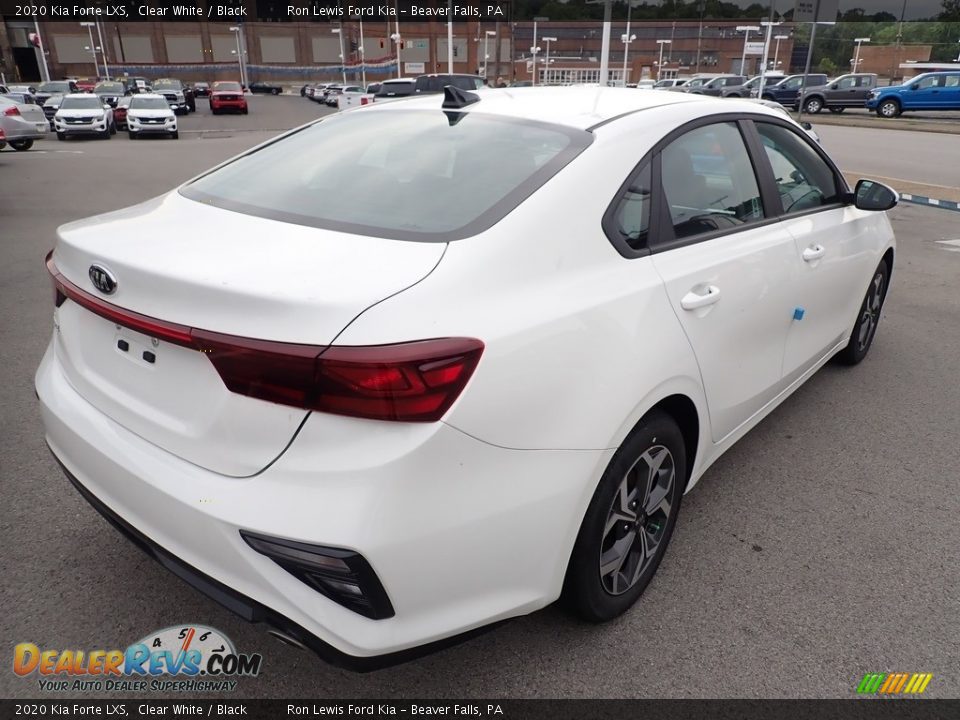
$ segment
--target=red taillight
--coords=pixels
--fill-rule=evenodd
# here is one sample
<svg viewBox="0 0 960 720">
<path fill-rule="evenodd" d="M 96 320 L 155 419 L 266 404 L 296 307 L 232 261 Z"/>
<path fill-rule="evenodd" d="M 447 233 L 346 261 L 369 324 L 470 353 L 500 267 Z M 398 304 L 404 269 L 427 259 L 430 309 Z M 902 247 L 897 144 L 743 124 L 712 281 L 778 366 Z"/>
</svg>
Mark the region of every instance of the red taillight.
<svg viewBox="0 0 960 720">
<path fill-rule="evenodd" d="M 52 251 L 47 257 L 47 267 L 52 276 L 57 307 L 68 297 L 92 312 L 118 324 L 158 339 L 200 351 L 210 360 L 227 388 L 235 393 L 276 403 L 329 413 L 381 420 L 431 422 L 439 420 L 455 401 L 474 372 L 484 348 L 482 341 L 470 338 L 443 338 L 380 346 L 315 346 L 254 339 L 222 334 L 163 321 L 126 310 L 87 293 L 64 278 L 52 262 Z"/>
<path fill-rule="evenodd" d="M 5 110 L 4 109 L 3 115 L 8 116 L 20 116 L 21 114 L 19 108 L 15 106 L 11 106 Z"/>
</svg>

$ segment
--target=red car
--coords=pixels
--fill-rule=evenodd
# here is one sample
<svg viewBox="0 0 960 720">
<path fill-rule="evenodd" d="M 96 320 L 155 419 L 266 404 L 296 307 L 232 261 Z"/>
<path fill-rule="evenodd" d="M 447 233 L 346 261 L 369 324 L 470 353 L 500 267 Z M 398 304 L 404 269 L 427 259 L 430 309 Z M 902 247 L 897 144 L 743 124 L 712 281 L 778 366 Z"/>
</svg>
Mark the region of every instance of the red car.
<svg viewBox="0 0 960 720">
<path fill-rule="evenodd" d="M 114 118 L 114 122 L 118 130 L 125 130 L 127 113 L 132 96 L 123 96 L 118 99 L 117 106 L 113 109 Z"/>
<path fill-rule="evenodd" d="M 232 110 L 244 114 L 248 114 L 248 107 L 240 83 L 236 82 L 221 81 L 213 83 L 210 98 L 210 104 L 211 112 L 215 115 L 225 111 Z"/>
<path fill-rule="evenodd" d="M 83 93 L 92 93 L 99 80 L 96 78 L 85 78 L 76 80 L 77 91 Z"/>
</svg>

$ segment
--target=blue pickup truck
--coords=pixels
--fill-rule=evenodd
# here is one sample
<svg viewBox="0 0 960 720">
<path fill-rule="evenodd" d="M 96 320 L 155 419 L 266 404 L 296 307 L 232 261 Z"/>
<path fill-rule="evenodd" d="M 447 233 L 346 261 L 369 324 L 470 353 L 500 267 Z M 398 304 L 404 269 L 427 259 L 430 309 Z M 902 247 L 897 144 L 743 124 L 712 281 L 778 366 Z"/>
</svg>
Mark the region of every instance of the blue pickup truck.
<svg viewBox="0 0 960 720">
<path fill-rule="evenodd" d="M 933 72 L 920 75 L 901 85 L 874 89 L 867 101 L 867 108 L 875 111 L 880 117 L 894 118 L 907 111 L 960 110 L 960 71 Z"/>
</svg>

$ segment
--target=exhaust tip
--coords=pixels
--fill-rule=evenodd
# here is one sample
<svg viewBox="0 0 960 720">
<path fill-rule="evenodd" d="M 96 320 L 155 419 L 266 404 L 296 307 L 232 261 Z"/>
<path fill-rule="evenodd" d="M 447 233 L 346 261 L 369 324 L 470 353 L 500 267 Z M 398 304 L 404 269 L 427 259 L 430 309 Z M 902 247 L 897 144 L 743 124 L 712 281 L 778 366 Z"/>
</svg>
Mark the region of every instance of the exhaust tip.
<svg viewBox="0 0 960 720">
<path fill-rule="evenodd" d="M 272 628 L 268 629 L 268 633 L 285 645 L 291 646 L 300 650 L 307 650 L 308 648 L 301 642 L 295 638 L 279 630 Z"/>
</svg>

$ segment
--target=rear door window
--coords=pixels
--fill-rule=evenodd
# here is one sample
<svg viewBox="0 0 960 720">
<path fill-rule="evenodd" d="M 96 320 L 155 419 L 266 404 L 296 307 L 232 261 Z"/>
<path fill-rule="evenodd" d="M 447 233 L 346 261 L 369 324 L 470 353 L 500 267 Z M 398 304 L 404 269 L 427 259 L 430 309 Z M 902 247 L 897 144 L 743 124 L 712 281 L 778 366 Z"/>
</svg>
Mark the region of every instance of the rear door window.
<svg viewBox="0 0 960 720">
<path fill-rule="evenodd" d="M 764 219 L 765 215 L 757 179 L 745 143 L 736 123 L 717 123 L 692 130 L 671 143 L 661 153 L 661 170 L 663 190 L 668 205 L 675 237 L 681 239 L 737 227 Z"/>
</svg>

